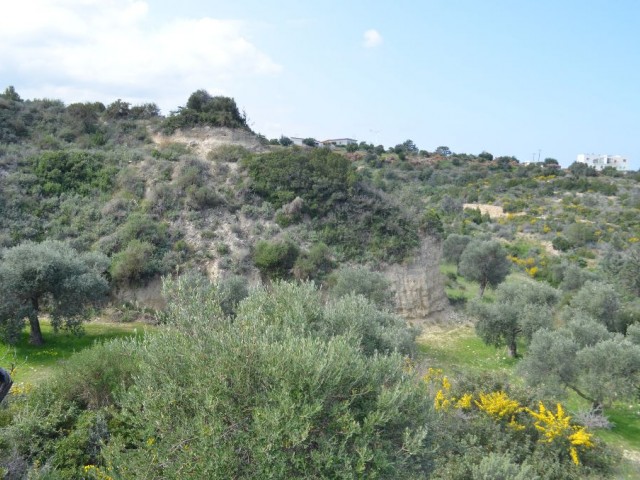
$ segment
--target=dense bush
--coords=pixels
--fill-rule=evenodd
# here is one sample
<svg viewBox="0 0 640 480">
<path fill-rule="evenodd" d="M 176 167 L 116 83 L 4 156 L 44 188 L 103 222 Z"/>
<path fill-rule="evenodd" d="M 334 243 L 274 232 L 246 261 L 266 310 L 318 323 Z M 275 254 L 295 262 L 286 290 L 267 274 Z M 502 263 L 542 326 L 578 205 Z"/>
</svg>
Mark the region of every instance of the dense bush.
<svg viewBox="0 0 640 480">
<path fill-rule="evenodd" d="M 443 243 L 443 258 L 447 261 L 458 265 L 463 252 L 472 239 L 473 238 L 467 235 L 450 234 Z"/>
<path fill-rule="evenodd" d="M 157 267 L 153 261 L 153 255 L 155 251 L 155 247 L 149 242 L 133 239 L 126 246 L 123 250 L 114 255 L 109 271 L 113 282 L 119 285 L 133 283 L 146 279 L 158 272 Z"/>
<path fill-rule="evenodd" d="M 319 292 L 310 285 L 275 284 L 273 292 L 257 291 L 241 303 L 236 320 L 226 318 L 205 283 L 174 281 L 165 327 L 140 342 L 112 342 L 80 354 L 68 368 L 24 403 L 13 402 L 11 424 L 3 428 L 0 443 L 2 463 L 16 477 L 42 475 L 58 478 L 84 478 L 88 475 L 133 478 L 392 478 L 417 478 L 428 476 L 433 464 L 433 446 L 430 440 L 431 407 L 425 384 L 406 368 L 406 362 L 388 342 L 407 340 L 389 333 L 402 327 L 361 297 L 346 297 L 327 309 L 321 304 Z"/>
<path fill-rule="evenodd" d="M 191 94 L 187 102 L 186 107 L 180 107 L 177 112 L 173 112 L 163 123 L 163 127 L 166 132 L 172 132 L 180 128 L 186 128 L 200 126 L 208 126 L 249 129 L 247 122 L 246 115 L 240 112 L 233 98 L 221 96 L 212 96 L 204 90 L 199 90 Z"/>
<path fill-rule="evenodd" d="M 313 150 L 284 150 L 246 158 L 245 163 L 252 181 L 251 186 L 252 190 L 270 202 L 276 209 L 300 196 L 304 200 L 305 210 L 315 216 L 324 215 L 331 211 L 335 203 L 345 201 L 355 179 L 353 169 L 346 158 L 327 149 L 315 149 Z"/>
<path fill-rule="evenodd" d="M 109 440 L 111 433 L 110 429 L 118 425 L 111 423 L 120 395 L 133 383 L 133 377 L 138 368 L 139 345 L 133 340 L 115 340 L 92 348 L 76 354 L 64 362 L 53 376 L 47 379 L 28 396 L 14 398 L 10 406 L 12 417 L 10 424 L 0 429 L 0 466 L 6 469 L 8 478 L 27 478 L 27 470 L 32 474 L 47 473 L 55 478 L 84 478 L 83 465 L 100 464 L 102 460 L 101 450 Z"/>
<path fill-rule="evenodd" d="M 337 298 L 352 294 L 363 296 L 375 304 L 382 308 L 391 308 L 394 304 L 394 292 L 392 289 L 391 282 L 381 273 L 372 271 L 364 267 L 353 267 L 343 266 L 331 275 L 329 282 L 331 295 Z"/>
<path fill-rule="evenodd" d="M 299 254 L 299 248 L 289 240 L 272 242 L 260 241 L 256 244 L 253 256 L 254 263 L 264 276 L 268 278 L 285 278 L 289 276 Z"/>
<path fill-rule="evenodd" d="M 293 273 L 295 278 L 301 280 L 323 280 L 327 275 L 335 266 L 330 249 L 326 244 L 320 242 L 311 246 L 309 250 L 301 252 L 296 261 L 293 268 Z"/>
<path fill-rule="evenodd" d="M 64 192 L 76 192 L 87 196 L 95 189 L 105 191 L 111 187 L 117 168 L 106 165 L 104 155 L 82 151 L 57 151 L 43 153 L 33 159 L 33 171 L 37 178 L 42 192 L 46 195 L 58 195 Z"/>
</svg>

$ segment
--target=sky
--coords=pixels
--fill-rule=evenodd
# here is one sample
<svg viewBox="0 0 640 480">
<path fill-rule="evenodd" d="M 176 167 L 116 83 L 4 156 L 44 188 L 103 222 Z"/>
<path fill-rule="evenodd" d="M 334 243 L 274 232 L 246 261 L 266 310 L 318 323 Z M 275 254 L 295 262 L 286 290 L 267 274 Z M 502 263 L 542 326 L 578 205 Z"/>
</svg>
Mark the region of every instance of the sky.
<svg viewBox="0 0 640 480">
<path fill-rule="evenodd" d="M 0 0 L 0 90 L 12 84 L 23 99 L 54 98 L 68 103 L 97 100 L 107 104 L 119 99 L 135 104 L 155 101 L 166 115 L 184 105 L 192 92 L 202 88 L 215 95 L 231 96 L 246 113 L 252 129 L 270 138 L 289 136 L 323 139 L 347 137 L 389 147 L 410 139 L 424 151 L 446 146 L 457 153 L 513 155 L 522 162 L 555 157 L 564 167 L 572 163 L 580 152 L 626 155 L 633 170 L 640 169 L 640 1 L 634 0 L 378 0 L 270 1 L 164 0 Z"/>
</svg>

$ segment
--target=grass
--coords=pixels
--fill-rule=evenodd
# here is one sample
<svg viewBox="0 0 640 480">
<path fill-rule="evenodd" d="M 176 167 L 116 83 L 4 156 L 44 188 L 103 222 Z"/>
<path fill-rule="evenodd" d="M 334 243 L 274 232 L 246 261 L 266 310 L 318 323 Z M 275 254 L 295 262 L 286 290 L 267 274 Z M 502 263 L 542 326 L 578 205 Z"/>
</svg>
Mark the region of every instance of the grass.
<svg viewBox="0 0 640 480">
<path fill-rule="evenodd" d="M 505 349 L 485 345 L 475 333 L 472 326 L 460 326 L 453 328 L 443 328 L 433 327 L 422 333 L 418 340 L 420 350 L 431 366 L 453 372 L 467 370 L 473 370 L 477 372 L 488 371 L 497 371 L 502 372 L 510 376 L 517 360 L 507 356 Z"/>
<path fill-rule="evenodd" d="M 28 330 L 24 331 L 17 345 L 8 345 L 0 342 L 0 366 L 9 370 L 14 363 L 16 367 L 12 377 L 15 383 L 36 384 L 54 369 L 60 360 L 66 359 L 74 353 L 90 347 L 97 341 L 103 341 L 120 337 L 142 334 L 149 326 L 142 323 L 111 323 L 94 321 L 84 324 L 85 335 L 79 336 L 61 330 L 56 333 L 46 319 L 40 323 L 46 345 L 39 347 L 28 344 Z"/>
<path fill-rule="evenodd" d="M 457 268 L 455 264 L 449 263 L 445 263 L 440 266 L 441 273 L 446 277 L 445 292 L 450 301 L 454 304 L 462 304 L 479 296 L 479 284 L 476 282 L 472 282 L 467 280 L 462 277 L 457 275 Z"/>
<path fill-rule="evenodd" d="M 601 431 L 599 436 L 607 442 L 618 446 L 624 449 L 632 449 L 637 450 L 640 454 L 640 404 L 625 405 L 619 404 L 606 411 L 607 416 L 611 422 L 615 424 L 614 428 L 609 431 Z"/>
</svg>

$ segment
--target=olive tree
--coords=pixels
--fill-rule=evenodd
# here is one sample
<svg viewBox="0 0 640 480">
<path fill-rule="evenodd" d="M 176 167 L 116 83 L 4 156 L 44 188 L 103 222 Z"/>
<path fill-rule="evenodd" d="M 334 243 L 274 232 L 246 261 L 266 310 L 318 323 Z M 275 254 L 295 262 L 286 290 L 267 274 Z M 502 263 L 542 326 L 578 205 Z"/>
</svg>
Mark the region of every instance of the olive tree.
<svg viewBox="0 0 640 480">
<path fill-rule="evenodd" d="M 590 316 L 601 323 L 606 326 L 609 331 L 618 331 L 623 332 L 627 329 L 620 314 L 622 306 L 621 298 L 614 286 L 608 283 L 592 281 L 587 281 L 574 296 L 571 300 L 570 305 L 563 313 L 565 318 L 573 318 L 581 312 Z"/>
<path fill-rule="evenodd" d="M 562 329 L 554 331 L 544 329 L 535 333 L 529 346 L 528 352 L 518 367 L 528 384 L 542 388 L 551 393 L 559 394 L 568 389 L 590 402 L 594 408 L 599 409 L 617 400 L 630 400 L 636 397 L 640 381 L 640 346 L 619 334 L 613 334 L 602 329 L 596 321 L 582 318 Z"/>
<path fill-rule="evenodd" d="M 381 273 L 372 271 L 364 267 L 357 266 L 353 267 L 344 266 L 339 269 L 330 276 L 329 280 L 330 288 L 330 292 L 333 297 L 338 298 L 352 294 L 363 296 L 380 307 L 393 307 L 394 303 L 394 292 L 390 281 Z"/>
<path fill-rule="evenodd" d="M 40 326 L 40 315 L 45 312 L 49 315 L 52 324 L 55 329 L 62 327 L 77 331 L 87 312 L 87 306 L 103 300 L 108 290 L 108 284 L 103 274 L 107 269 L 109 262 L 106 256 L 98 253 L 79 253 L 63 242 L 49 240 L 41 243 L 27 242 L 6 250 L 2 253 L 0 261 L 0 287 L 2 294 L 0 301 L 0 331 L 7 341 L 15 342 L 24 325 L 24 320 L 28 318 L 30 329 L 30 343 L 41 346 L 44 342 Z"/>
<path fill-rule="evenodd" d="M 472 236 L 456 234 L 455 233 L 448 236 L 443 243 L 443 256 L 446 261 L 453 263 L 458 264 L 462 255 L 462 254 L 468 245 L 472 240 Z"/>
<path fill-rule="evenodd" d="M 479 282 L 480 286 L 480 296 L 482 297 L 487 285 L 496 286 L 504 280 L 509 272 L 510 268 L 510 264 L 506 256 L 506 252 L 499 242 L 492 240 L 486 241 L 474 240 L 467 245 L 460 258 L 459 267 L 459 274 L 471 280 Z"/>
<path fill-rule="evenodd" d="M 123 398 L 120 426 L 103 450 L 105 463 L 114 467 L 114 477 L 203 478 L 427 478 L 432 468 L 431 398 L 415 373 L 407 371 L 403 356 L 394 352 L 366 355 L 353 341 L 351 325 L 339 326 L 340 321 L 352 322 L 351 312 L 359 310 L 364 321 L 372 305 L 360 297 L 345 297 L 333 305 L 334 312 L 326 312 L 318 290 L 311 284 L 295 285 L 276 281 L 270 289 L 257 289 L 240 303 L 235 320 L 226 319 L 204 291 L 189 288 L 180 294 L 167 319 L 167 327 L 144 339 L 134 384 Z M 326 316 L 333 319 L 330 331 L 323 332 Z"/>
<path fill-rule="evenodd" d="M 491 304 L 485 304 L 478 301 L 470 304 L 470 308 L 477 317 L 476 331 L 479 337 L 487 344 L 497 346 L 507 345 L 509 357 L 517 357 L 517 340 L 522 339 L 528 344 L 536 330 L 546 327 L 552 327 L 552 307 L 557 301 L 559 296 L 556 290 L 544 284 L 533 281 L 516 282 L 500 284 L 496 291 L 496 301 Z"/>
</svg>

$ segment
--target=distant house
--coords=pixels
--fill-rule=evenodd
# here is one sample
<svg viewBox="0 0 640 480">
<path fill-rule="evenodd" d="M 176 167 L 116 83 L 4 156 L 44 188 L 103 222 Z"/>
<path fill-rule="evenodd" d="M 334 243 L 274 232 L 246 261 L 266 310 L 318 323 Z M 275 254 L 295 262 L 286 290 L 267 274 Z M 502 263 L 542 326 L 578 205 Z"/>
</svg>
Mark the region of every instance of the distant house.
<svg viewBox="0 0 640 480">
<path fill-rule="evenodd" d="M 352 144 L 358 144 L 357 140 L 349 138 L 340 138 L 336 139 L 330 139 L 319 142 L 324 146 L 329 146 L 327 147 L 336 146 L 346 146 Z"/>
<path fill-rule="evenodd" d="M 296 137 L 288 137 L 292 140 L 293 144 L 293 145 L 302 146 L 309 146 L 304 143 L 304 140 L 306 140 L 306 138 Z M 315 145 L 313 146 L 319 146 L 319 142 L 317 141 L 315 141 Z"/>
<path fill-rule="evenodd" d="M 583 163 L 595 168 L 597 170 L 601 170 L 607 167 L 612 167 L 620 171 L 626 171 L 628 167 L 628 163 L 627 159 L 619 155 L 613 155 L 577 154 L 577 163 Z"/>
</svg>

